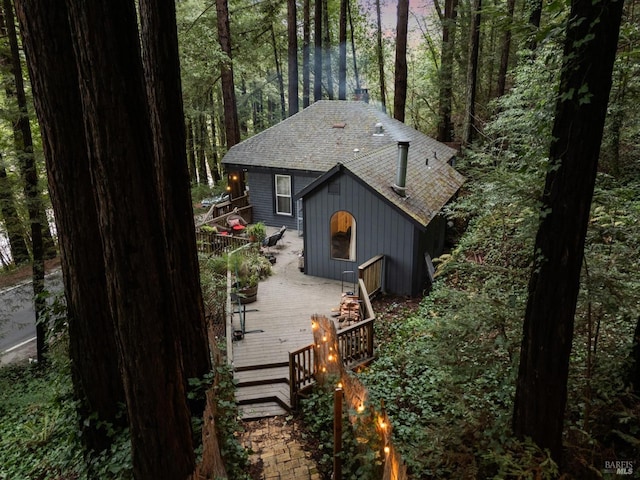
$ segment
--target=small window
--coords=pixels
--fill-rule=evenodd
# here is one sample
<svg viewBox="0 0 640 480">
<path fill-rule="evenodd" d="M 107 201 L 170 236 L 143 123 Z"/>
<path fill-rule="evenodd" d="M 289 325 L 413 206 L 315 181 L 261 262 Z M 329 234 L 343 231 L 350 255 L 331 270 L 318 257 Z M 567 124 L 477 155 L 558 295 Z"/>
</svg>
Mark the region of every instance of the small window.
<svg viewBox="0 0 640 480">
<path fill-rule="evenodd" d="M 354 218 L 348 211 L 338 211 L 331 216 L 331 257 L 335 259 L 354 261 L 356 260 L 356 223 Z"/>
<path fill-rule="evenodd" d="M 339 180 L 335 180 L 328 183 L 328 192 L 329 194 L 338 195 L 340 194 L 340 184 Z"/>
<path fill-rule="evenodd" d="M 285 215 L 292 215 L 292 200 L 291 177 L 287 175 L 275 175 L 275 186 L 276 208 L 276 214 Z"/>
</svg>

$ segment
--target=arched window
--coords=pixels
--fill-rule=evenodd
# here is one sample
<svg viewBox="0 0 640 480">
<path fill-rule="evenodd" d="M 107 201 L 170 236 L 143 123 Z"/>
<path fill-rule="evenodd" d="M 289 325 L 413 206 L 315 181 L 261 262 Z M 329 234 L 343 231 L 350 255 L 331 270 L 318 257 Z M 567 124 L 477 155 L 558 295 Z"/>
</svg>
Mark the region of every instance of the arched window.
<svg viewBox="0 0 640 480">
<path fill-rule="evenodd" d="M 331 239 L 331 257 L 335 259 L 356 261 L 356 223 L 354 218 L 348 211 L 337 211 L 332 215 L 330 223 Z"/>
</svg>

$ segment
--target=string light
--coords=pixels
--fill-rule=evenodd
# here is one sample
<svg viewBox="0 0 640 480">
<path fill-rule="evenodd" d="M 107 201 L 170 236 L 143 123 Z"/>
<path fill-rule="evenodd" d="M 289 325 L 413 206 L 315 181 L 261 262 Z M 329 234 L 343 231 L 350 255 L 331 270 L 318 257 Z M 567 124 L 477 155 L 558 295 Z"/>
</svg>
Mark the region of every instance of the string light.
<svg viewBox="0 0 640 480">
<path fill-rule="evenodd" d="M 385 446 L 384 449 L 385 454 L 387 454 L 387 456 L 390 452 L 390 448 L 389 446 Z"/>
</svg>

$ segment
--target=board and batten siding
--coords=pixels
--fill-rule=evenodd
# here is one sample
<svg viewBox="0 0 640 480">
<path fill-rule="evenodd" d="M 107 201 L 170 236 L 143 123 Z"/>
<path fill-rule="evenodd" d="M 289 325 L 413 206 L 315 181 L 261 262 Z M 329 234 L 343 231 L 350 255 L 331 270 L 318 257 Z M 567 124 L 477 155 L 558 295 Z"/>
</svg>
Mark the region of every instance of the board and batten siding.
<svg viewBox="0 0 640 480">
<path fill-rule="evenodd" d="M 269 226 L 278 227 L 285 226 L 290 230 L 297 230 L 297 216 L 295 200 L 295 194 L 301 190 L 318 177 L 320 174 L 313 175 L 308 173 L 304 174 L 288 171 L 252 171 L 247 174 L 247 183 L 249 187 L 250 202 L 253 209 L 252 213 L 254 222 L 260 221 Z M 292 177 L 293 205 L 292 215 L 286 215 L 276 214 L 275 199 L 275 175 L 288 175 Z"/>
<path fill-rule="evenodd" d="M 329 181 L 307 195 L 304 200 L 305 210 L 304 226 L 305 234 L 305 273 L 315 276 L 342 280 L 344 271 L 357 271 L 357 266 L 378 254 L 385 254 L 385 276 L 382 287 L 387 292 L 406 295 L 415 295 L 419 293 L 425 279 L 424 250 L 428 244 L 435 246 L 435 239 L 429 239 L 429 228 L 426 232 L 383 200 L 351 175 L 339 174 L 331 179 L 331 183 L 337 182 L 340 187 L 340 194 L 329 193 Z M 356 262 L 335 259 L 331 258 L 330 220 L 332 215 L 339 210 L 347 211 L 354 217 L 356 224 Z"/>
</svg>

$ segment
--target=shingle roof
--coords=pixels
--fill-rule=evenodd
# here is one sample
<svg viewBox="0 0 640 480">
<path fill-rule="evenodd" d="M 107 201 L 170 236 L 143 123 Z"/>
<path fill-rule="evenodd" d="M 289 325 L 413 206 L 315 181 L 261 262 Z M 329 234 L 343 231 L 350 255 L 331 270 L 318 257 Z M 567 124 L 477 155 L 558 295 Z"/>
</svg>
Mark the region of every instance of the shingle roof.
<svg viewBox="0 0 640 480">
<path fill-rule="evenodd" d="M 325 100 L 317 102 L 295 115 L 231 148 L 222 160 L 224 164 L 241 166 L 246 168 L 261 167 L 296 170 L 327 172 L 339 163 L 420 224 L 427 225 L 464 182 L 464 178 L 447 163 L 456 154 L 455 150 L 386 115 L 373 106 L 359 101 L 338 101 Z M 399 141 L 410 141 L 407 172 L 406 197 L 401 197 L 390 188 L 395 181 Z M 383 133 L 376 135 L 375 124 L 381 124 Z M 323 181 L 321 177 L 309 187 Z M 424 165 L 428 157 L 429 165 Z"/>
</svg>

